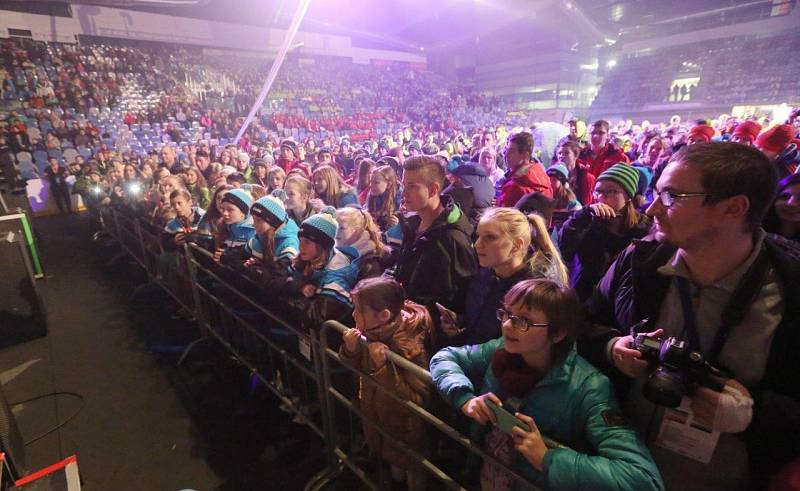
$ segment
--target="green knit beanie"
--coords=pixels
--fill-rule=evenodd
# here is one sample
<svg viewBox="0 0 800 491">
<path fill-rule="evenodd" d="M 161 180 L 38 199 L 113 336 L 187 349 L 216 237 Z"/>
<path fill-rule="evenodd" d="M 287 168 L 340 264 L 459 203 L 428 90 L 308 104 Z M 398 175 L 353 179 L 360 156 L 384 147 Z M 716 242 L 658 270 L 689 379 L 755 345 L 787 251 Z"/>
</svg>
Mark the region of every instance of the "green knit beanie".
<svg viewBox="0 0 800 491">
<path fill-rule="evenodd" d="M 598 176 L 596 181 L 606 180 L 610 180 L 620 185 L 626 192 L 631 200 L 636 194 L 639 178 L 639 172 L 633 167 L 627 164 L 620 162 L 612 166 Z"/>
</svg>

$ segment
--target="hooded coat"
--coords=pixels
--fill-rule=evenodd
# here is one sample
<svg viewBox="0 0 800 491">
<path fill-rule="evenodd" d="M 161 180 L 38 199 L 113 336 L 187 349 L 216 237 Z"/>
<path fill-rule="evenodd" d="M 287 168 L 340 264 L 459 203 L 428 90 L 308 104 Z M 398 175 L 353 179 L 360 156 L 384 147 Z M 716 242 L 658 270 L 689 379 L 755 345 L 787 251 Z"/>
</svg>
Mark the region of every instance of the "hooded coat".
<svg viewBox="0 0 800 491">
<path fill-rule="evenodd" d="M 516 170 L 508 170 L 504 179 L 498 182 L 498 191 L 497 206 L 506 207 L 513 207 L 519 200 L 523 196 L 529 193 L 536 192 L 540 192 L 549 198 L 553 197 L 550 181 L 543 166 L 537 162 L 533 162 L 528 165 L 520 167 Z"/>
<path fill-rule="evenodd" d="M 424 421 L 370 383 L 358 376 L 358 405 L 366 420 L 375 421 L 392 435 L 392 439 L 400 441 L 425 454 L 429 439 Z M 432 321 L 426 308 L 407 300 L 403 309 L 395 320 L 364 333 L 370 342 L 383 343 L 393 352 L 427 370 L 429 358 L 425 343 L 431 329 Z M 376 367 L 365 345 L 359 343 L 355 352 L 349 353 L 343 344 L 338 351 L 343 363 L 370 374 L 377 383 L 397 396 L 411 401 L 424 408 L 430 400 L 431 387 L 428 382 L 388 362 Z M 415 463 L 395 446 L 386 442 L 386 438 L 372 426 L 365 423 L 363 429 L 370 450 L 387 462 L 409 471 Z"/>
</svg>

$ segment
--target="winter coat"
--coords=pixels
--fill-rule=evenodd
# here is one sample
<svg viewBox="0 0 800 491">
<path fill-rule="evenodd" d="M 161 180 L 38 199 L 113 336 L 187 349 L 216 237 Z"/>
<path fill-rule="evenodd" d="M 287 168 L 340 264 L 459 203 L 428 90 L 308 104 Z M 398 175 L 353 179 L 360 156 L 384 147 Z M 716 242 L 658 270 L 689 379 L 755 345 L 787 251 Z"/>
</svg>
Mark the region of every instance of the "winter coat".
<svg viewBox="0 0 800 491">
<path fill-rule="evenodd" d="M 513 285 L 521 281 L 536 277 L 532 270 L 526 267 L 517 272 L 509 278 L 501 278 L 497 276 L 492 268 L 486 268 L 482 267 L 472 279 L 467 293 L 463 316 L 459 314 L 458 327 L 465 329 L 463 339 L 458 340 L 458 344 L 471 345 L 481 344 L 498 338 L 502 335 L 499 321 L 496 316 L 496 310 L 502 306 L 503 298 Z"/>
<path fill-rule="evenodd" d="M 521 167 L 515 171 L 509 169 L 503 179 L 497 183 L 499 187 L 498 191 L 497 206 L 504 207 L 514 207 L 521 197 L 529 193 L 535 192 L 539 192 L 552 199 L 553 196 L 549 178 L 546 173 L 544 168 L 539 162 L 533 162 L 528 165 Z"/>
<path fill-rule="evenodd" d="M 278 229 L 275 234 L 273 251 L 265 257 L 264 242 L 257 233 L 248 243 L 247 250 L 251 255 L 260 261 L 245 268 L 244 275 L 259 288 L 263 294 L 261 297 L 266 305 L 273 306 L 280 301 L 276 292 L 280 292 L 286 285 L 293 260 L 297 256 L 299 249 L 298 229 L 294 221 L 289 220 Z"/>
<path fill-rule="evenodd" d="M 358 376 L 358 405 L 365 419 L 377 422 L 391 435 L 392 439 L 401 441 L 425 455 L 430 444 L 424 421 L 370 383 Z M 426 339 L 431 329 L 432 321 L 425 308 L 407 301 L 398 319 L 364 333 L 369 341 L 385 344 L 393 352 L 427 370 L 429 358 L 426 348 Z M 367 347 L 359 343 L 355 352 L 351 353 L 342 345 L 339 350 L 342 362 L 369 374 L 383 387 L 398 397 L 409 400 L 425 408 L 430 400 L 431 388 L 427 381 L 393 365 L 390 361 L 379 367 L 371 360 Z M 378 430 L 364 422 L 363 429 L 371 453 L 379 455 L 384 461 L 406 470 L 411 470 L 415 462 L 395 446 L 387 443 Z"/>
<path fill-rule="evenodd" d="M 621 236 L 611 233 L 608 228 L 608 222 L 594 216 L 591 212 L 591 208 L 587 207 L 577 212 L 564 223 L 560 233 L 558 245 L 564 261 L 570 271 L 570 284 L 577 292 L 581 300 L 585 300 L 591 295 L 593 287 L 601 278 L 615 258 L 632 240 L 644 237 L 649 231 L 651 224 L 651 219 L 645 215 L 639 213 L 639 219 L 636 225 Z"/>
<path fill-rule="evenodd" d="M 239 223 L 225 225 L 224 233 L 225 235 L 223 243 L 224 243 L 226 249 L 240 248 L 245 246 L 256 234 L 255 229 L 253 226 L 252 217 L 250 215 Z"/>
<path fill-rule="evenodd" d="M 603 172 L 615 164 L 620 162 L 629 163 L 630 161 L 623 151 L 609 142 L 600 152 L 597 156 L 592 156 L 591 147 L 586 147 L 581 153 L 578 158 L 577 165 L 587 171 L 596 178 Z"/>
<path fill-rule="evenodd" d="M 335 299 L 352 308 L 352 302 L 350 292 L 355 285 L 358 273 L 358 264 L 354 261 L 359 254 L 352 247 L 333 248 L 327 262 L 322 269 L 315 270 L 307 277 L 303 271 L 293 267 L 292 272 L 293 282 L 300 287 L 309 283 L 316 286 L 317 296 L 325 296 Z"/>
<path fill-rule="evenodd" d="M 173 239 L 177 233 L 189 234 L 195 232 L 205 213 L 203 209 L 194 206 L 192 210 L 192 215 L 188 220 L 184 220 L 178 217 L 174 218 L 167 223 L 164 228 L 162 234 L 162 244 L 165 250 L 174 250 L 178 248 Z"/>
<path fill-rule="evenodd" d="M 400 226 L 403 238 L 396 266 L 390 274 L 403 285 L 408 298 L 427 307 L 438 320 L 434 303 L 438 302 L 455 311 L 460 311 L 463 305 L 463 298 L 470 280 L 477 270 L 477 260 L 471 240 L 472 228 L 466 217 L 448 196 L 442 196 L 442 203 L 444 210 L 434 221 L 429 228 L 417 237 L 417 231 L 422 220 L 415 214 L 401 216 Z"/>
<path fill-rule="evenodd" d="M 566 448 L 549 449 L 545 454 L 542 471 L 538 471 L 517 451 L 514 455 L 514 469 L 534 483 L 538 487 L 552 491 L 585 489 L 600 490 L 663 490 L 663 484 L 659 473 L 646 447 L 639 439 L 635 431 L 623 421 L 608 378 L 579 356 L 573 347 L 564 360 L 557 362 L 534 388 L 522 397 L 518 411 L 532 418 L 542 434 L 570 447 L 590 445 L 593 451 L 591 455 Z M 492 392 L 502 400 L 507 400 L 508 396 L 493 373 L 491 363 L 495 350 L 504 347 L 504 339 L 500 338 L 477 346 L 442 349 L 431 359 L 430 370 L 436 389 L 450 405 L 459 410 L 476 395 Z M 483 380 L 479 391 L 470 380 Z"/>
<path fill-rule="evenodd" d="M 381 258 L 376 250 L 375 243 L 371 240 L 370 235 L 367 231 L 362 231 L 361 235 L 357 238 L 355 242 L 349 246 L 357 251 L 358 275 L 358 281 L 367 278 L 376 277 L 381 275 L 385 269 Z"/>
<path fill-rule="evenodd" d="M 766 234 L 763 244 L 768 258 L 778 276 L 783 296 L 782 320 L 774 333 L 765 372 L 759 386 L 748 388 L 755 402 L 751 425 L 741 436 L 746 444 L 753 484 L 766 487 L 769 475 L 775 472 L 786 462 L 800 454 L 800 363 L 800 282 L 800 246 L 779 236 Z M 622 397 L 627 395 L 631 380 L 612 367 L 606 356 L 608 342 L 615 337 L 627 335 L 630 327 L 647 318 L 654 320 L 658 317 L 672 277 L 658 274 L 657 269 L 667 263 L 676 251 L 674 247 L 651 240 L 635 240 L 618 258 L 598 285 L 586 307 L 588 318 L 592 325 L 579 340 L 578 347 L 581 355 L 612 377 Z"/>
<path fill-rule="evenodd" d="M 297 256 L 299 249 L 298 227 L 293 220 L 288 220 L 275 232 L 274 241 L 274 250 L 268 252 L 275 260 L 286 258 L 293 259 Z M 256 233 L 250 240 L 247 245 L 247 250 L 249 254 L 258 259 L 263 261 L 265 253 L 263 239 Z"/>
<path fill-rule="evenodd" d="M 294 264 L 290 270 L 290 281 L 286 283 L 283 291 L 288 294 L 287 303 L 299 317 L 301 328 L 308 331 L 318 328 L 325 320 L 337 320 L 344 323 L 350 321 L 353 305 L 350 293 L 356 283 L 358 275 L 357 251 L 349 247 L 337 248 L 332 250 L 326 264 L 322 269 L 312 271 L 307 277 L 304 270 L 298 269 Z M 315 296 L 308 298 L 302 296 L 301 291 L 305 284 L 313 284 L 316 288 Z"/>
</svg>

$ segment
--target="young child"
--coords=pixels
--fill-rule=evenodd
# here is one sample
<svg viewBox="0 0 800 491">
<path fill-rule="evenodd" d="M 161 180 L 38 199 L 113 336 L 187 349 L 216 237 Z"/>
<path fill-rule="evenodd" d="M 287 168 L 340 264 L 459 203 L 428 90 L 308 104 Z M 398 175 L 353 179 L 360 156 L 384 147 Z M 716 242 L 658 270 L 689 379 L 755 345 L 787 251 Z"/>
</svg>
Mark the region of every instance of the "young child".
<svg viewBox="0 0 800 491">
<path fill-rule="evenodd" d="M 352 291 L 356 327 L 345 332 L 339 352 L 342 362 L 369 374 L 382 386 L 398 396 L 409 400 L 423 407 L 429 402 L 431 392 L 429 384 L 410 373 L 387 362 L 386 350 L 391 351 L 422 367 L 426 367 L 429 358 L 426 348 L 426 341 L 432 326 L 432 320 L 424 307 L 404 299 L 405 295 L 402 286 L 394 280 L 386 277 L 376 277 L 360 281 Z M 376 421 L 392 435 L 392 439 L 401 441 L 424 455 L 428 442 L 424 422 L 373 385 L 359 377 L 358 404 L 365 418 Z M 425 490 L 425 473 L 415 468 L 414 461 L 371 426 L 364 423 L 363 428 L 370 450 L 391 465 L 393 480 L 407 480 L 409 490 Z M 367 339 L 366 345 L 359 342 L 362 335 Z"/>
<path fill-rule="evenodd" d="M 290 218 L 294 220 L 298 226 L 313 214 L 313 209 L 310 202 L 312 193 L 312 186 L 310 181 L 299 175 L 288 176 L 283 187 L 286 193 L 286 208 L 289 214 Z"/>
<path fill-rule="evenodd" d="M 300 248 L 297 225 L 288 216 L 283 201 L 285 194 L 282 190 L 278 189 L 270 195 L 258 199 L 251 208 L 251 213 L 256 234 L 248 241 L 247 250 L 252 256 L 244 264 L 248 276 L 267 290 L 272 290 L 271 285 L 282 289 L 288 278 L 288 272 Z"/>
<path fill-rule="evenodd" d="M 241 189 L 232 189 L 223 196 L 221 203 L 221 219 L 223 226 L 219 228 L 216 246 L 215 261 L 220 262 L 223 254 L 241 256 L 245 255 L 244 247 L 256 233 L 249 211 L 252 204 L 252 197 L 245 191 Z"/>
<path fill-rule="evenodd" d="M 348 317 L 352 308 L 350 292 L 357 280 L 358 264 L 342 251 L 334 247 L 338 226 L 335 216 L 336 210 L 331 207 L 324 207 L 321 212 L 313 215 L 306 219 L 299 228 L 300 249 L 292 269 L 292 280 L 287 286 L 289 292 L 299 293 L 311 303 L 302 305 L 304 325 L 308 328 L 315 328 L 328 319 L 344 319 Z"/>
<path fill-rule="evenodd" d="M 194 205 L 191 194 L 186 188 L 180 188 L 171 192 L 169 198 L 171 207 L 176 212 L 176 217 L 169 221 L 164 228 L 162 236 L 162 242 L 165 250 L 174 250 L 182 246 L 187 242 L 189 235 L 196 231 L 201 220 L 205 214 L 204 210 Z"/>
<path fill-rule="evenodd" d="M 359 268 L 358 280 L 381 275 L 385 269 L 384 263 L 387 262 L 391 250 L 381 240 L 380 230 L 369 213 L 357 207 L 349 206 L 336 210 L 336 218 L 339 226 L 335 244 L 341 249 L 348 247 L 354 249 L 357 253 Z"/>
</svg>

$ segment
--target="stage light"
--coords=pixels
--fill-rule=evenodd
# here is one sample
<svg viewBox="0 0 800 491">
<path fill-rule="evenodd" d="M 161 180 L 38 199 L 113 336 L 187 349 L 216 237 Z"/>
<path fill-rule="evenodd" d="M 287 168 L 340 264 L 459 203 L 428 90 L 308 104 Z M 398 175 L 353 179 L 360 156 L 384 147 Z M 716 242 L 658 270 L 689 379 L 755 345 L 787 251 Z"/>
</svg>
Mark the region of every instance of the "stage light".
<svg viewBox="0 0 800 491">
<path fill-rule="evenodd" d="M 614 59 L 612 59 L 608 61 L 606 66 L 610 69 L 611 68 L 615 67 L 617 65 L 617 61 Z"/>
</svg>

